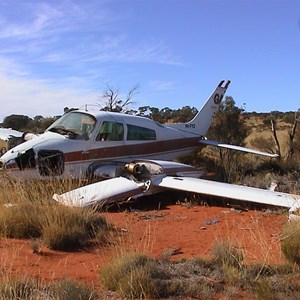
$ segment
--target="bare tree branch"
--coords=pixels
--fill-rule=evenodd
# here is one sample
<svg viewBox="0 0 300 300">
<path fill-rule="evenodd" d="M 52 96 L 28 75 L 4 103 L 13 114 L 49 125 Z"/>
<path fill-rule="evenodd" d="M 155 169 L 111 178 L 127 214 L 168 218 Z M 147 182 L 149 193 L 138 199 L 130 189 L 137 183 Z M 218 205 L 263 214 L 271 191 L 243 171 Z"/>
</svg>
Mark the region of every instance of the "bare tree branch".
<svg viewBox="0 0 300 300">
<path fill-rule="evenodd" d="M 108 84 L 106 84 L 106 89 L 100 97 L 99 97 L 102 103 L 103 101 L 104 105 L 104 107 L 100 110 L 115 112 L 123 112 L 127 113 L 128 112 L 127 107 L 135 102 L 132 100 L 138 93 L 139 86 L 137 85 L 132 88 L 127 94 L 125 99 L 122 99 L 119 90 L 115 89 Z"/>
<path fill-rule="evenodd" d="M 275 124 L 274 120 L 271 119 L 271 128 L 273 135 L 274 141 L 275 139 L 276 147 L 277 147 L 276 151 L 279 157 L 280 160 L 281 157 L 281 153 L 280 144 L 278 140 L 276 129 L 276 122 Z"/>
<path fill-rule="evenodd" d="M 293 140 L 294 142 L 294 137 L 295 135 L 298 122 L 297 113 L 295 113 L 295 117 L 293 125 L 289 133 L 288 148 L 288 150 L 286 160 L 291 159 L 294 153 L 294 145 Z"/>
</svg>

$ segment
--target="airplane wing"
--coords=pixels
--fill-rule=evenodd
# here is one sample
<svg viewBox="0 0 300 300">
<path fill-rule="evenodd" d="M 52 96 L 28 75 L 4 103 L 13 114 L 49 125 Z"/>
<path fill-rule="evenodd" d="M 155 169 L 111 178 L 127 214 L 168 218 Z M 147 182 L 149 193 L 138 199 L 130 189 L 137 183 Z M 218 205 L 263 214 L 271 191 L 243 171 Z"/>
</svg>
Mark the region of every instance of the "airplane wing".
<svg viewBox="0 0 300 300">
<path fill-rule="evenodd" d="M 107 180 L 98 182 L 81 187 L 70 191 L 60 195 L 56 194 L 53 195 L 53 199 L 65 205 L 69 206 L 80 207 L 84 207 L 92 205 L 97 203 L 101 204 L 120 201 L 123 199 L 143 193 L 143 186 L 144 186 L 124 177 L 117 177 Z"/>
<path fill-rule="evenodd" d="M 167 176 L 158 178 L 152 181 L 152 185 L 160 187 L 191 192 L 239 200 L 283 207 L 296 209 L 300 207 L 300 196 L 296 195 L 273 191 L 250 187 L 219 182 L 189 177 L 177 177 Z"/>
<path fill-rule="evenodd" d="M 92 205 L 98 203 L 102 204 L 107 203 L 121 201 L 125 198 L 156 193 L 166 189 L 172 189 L 233 199 L 243 201 L 289 208 L 291 214 L 300 208 L 300 195 L 296 195 L 251 187 L 224 183 L 196 178 L 196 169 L 188 165 L 171 162 L 148 160 L 138 160 L 125 165 L 124 168 L 126 177 L 118 177 L 95 183 L 70 191 L 61 195 L 54 194 L 53 199 L 66 205 L 81 207 Z"/>
<path fill-rule="evenodd" d="M 23 132 L 20 132 L 12 129 L 4 128 L 0 128 L 0 139 L 6 141 L 13 137 L 16 137 L 21 138 L 23 134 Z"/>
<path fill-rule="evenodd" d="M 202 144 L 218 147 L 245 152 L 253 154 L 266 156 L 274 158 L 278 157 L 278 154 L 269 153 L 256 150 L 244 147 L 234 145 L 226 144 L 221 142 L 205 139 L 201 139 L 199 142 Z"/>
</svg>

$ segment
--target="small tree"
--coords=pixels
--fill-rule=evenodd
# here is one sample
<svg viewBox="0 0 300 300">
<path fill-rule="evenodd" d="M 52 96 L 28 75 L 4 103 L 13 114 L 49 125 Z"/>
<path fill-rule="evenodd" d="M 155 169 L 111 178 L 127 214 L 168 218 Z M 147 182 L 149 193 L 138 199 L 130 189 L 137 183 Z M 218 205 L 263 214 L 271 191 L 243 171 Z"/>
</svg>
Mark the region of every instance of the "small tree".
<svg viewBox="0 0 300 300">
<path fill-rule="evenodd" d="M 57 120 L 57 117 L 46 117 L 42 119 L 41 122 L 40 126 L 37 132 L 39 133 L 43 132 L 53 123 Z"/>
<path fill-rule="evenodd" d="M 165 107 L 161 109 L 154 107 L 147 106 L 143 106 L 138 108 L 138 112 L 137 115 L 149 118 L 155 121 L 162 123 L 177 123 L 190 121 L 196 114 L 198 112 L 196 108 L 194 107 L 185 106 L 180 109 L 175 110 L 168 108 L 170 107 Z"/>
<path fill-rule="evenodd" d="M 237 107 L 232 97 L 226 96 L 223 102 L 221 103 L 220 108 L 209 130 L 208 135 L 209 139 L 217 140 L 226 143 L 235 145 L 244 146 L 244 141 L 248 134 L 248 132 L 242 115 L 243 109 Z M 214 158 L 217 169 L 219 179 L 228 182 L 236 181 L 240 173 L 240 167 L 241 153 L 233 150 L 217 148 L 212 150 L 212 154 Z"/>
<path fill-rule="evenodd" d="M 31 120 L 32 122 L 32 119 L 27 116 L 23 115 L 19 115 L 13 114 L 4 118 L 4 120 L 2 124 L 2 127 L 7 128 L 11 128 L 15 130 L 22 130 L 27 129 L 30 123 Z"/>
<path fill-rule="evenodd" d="M 197 114 L 198 110 L 194 107 L 191 108 L 190 106 L 185 106 L 180 109 L 176 110 L 173 114 L 173 116 L 174 122 L 178 122 L 178 123 L 182 122 L 186 122 L 189 121 Z"/>
</svg>

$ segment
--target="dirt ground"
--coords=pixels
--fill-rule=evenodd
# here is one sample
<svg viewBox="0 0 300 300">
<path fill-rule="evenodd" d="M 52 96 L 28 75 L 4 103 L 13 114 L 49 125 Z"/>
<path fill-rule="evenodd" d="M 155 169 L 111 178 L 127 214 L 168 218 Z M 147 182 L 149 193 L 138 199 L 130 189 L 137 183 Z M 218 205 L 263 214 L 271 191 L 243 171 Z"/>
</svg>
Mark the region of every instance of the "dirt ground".
<svg viewBox="0 0 300 300">
<path fill-rule="evenodd" d="M 193 206 L 188 203 L 178 204 L 174 201 L 165 202 L 162 195 L 161 199 L 146 198 L 136 204 L 120 206 L 101 214 L 117 227 L 118 233 L 115 244 L 110 246 L 95 246 L 75 252 L 67 252 L 53 251 L 41 246 L 40 253 L 33 253 L 32 241 L 26 240 L 0 239 L 1 276 L 12 275 L 24 275 L 36 277 L 47 281 L 56 279 L 67 278 L 86 283 L 95 288 L 100 287 L 99 276 L 99 270 L 115 256 L 123 252 L 139 250 L 147 252 L 155 257 L 169 257 L 173 260 L 178 260 L 182 258 L 203 257 L 209 257 L 214 244 L 225 239 L 232 241 L 244 251 L 246 263 L 264 262 L 274 264 L 285 263 L 280 250 L 280 238 L 282 226 L 287 220 L 287 215 L 283 213 L 279 214 L 268 210 L 255 210 L 241 211 L 226 205 L 219 206 L 211 205 L 199 205 Z"/>
</svg>

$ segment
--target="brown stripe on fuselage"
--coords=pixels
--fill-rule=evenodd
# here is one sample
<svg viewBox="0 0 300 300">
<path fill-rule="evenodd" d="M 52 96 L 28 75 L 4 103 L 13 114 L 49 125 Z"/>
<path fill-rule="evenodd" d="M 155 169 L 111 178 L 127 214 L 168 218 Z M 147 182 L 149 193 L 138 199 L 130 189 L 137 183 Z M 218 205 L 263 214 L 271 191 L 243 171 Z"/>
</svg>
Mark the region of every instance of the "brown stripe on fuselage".
<svg viewBox="0 0 300 300">
<path fill-rule="evenodd" d="M 145 155 L 145 156 L 157 153 L 164 152 L 187 149 L 200 146 L 199 141 L 199 136 L 194 138 L 189 138 L 170 140 L 163 141 L 147 142 L 138 144 L 113 146 L 94 149 L 90 149 L 87 154 L 83 154 L 82 151 L 71 152 L 65 153 L 65 161 L 68 162 L 83 160 L 106 159 L 117 157 L 125 157 Z"/>
</svg>

